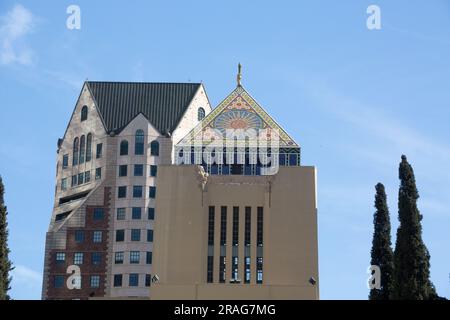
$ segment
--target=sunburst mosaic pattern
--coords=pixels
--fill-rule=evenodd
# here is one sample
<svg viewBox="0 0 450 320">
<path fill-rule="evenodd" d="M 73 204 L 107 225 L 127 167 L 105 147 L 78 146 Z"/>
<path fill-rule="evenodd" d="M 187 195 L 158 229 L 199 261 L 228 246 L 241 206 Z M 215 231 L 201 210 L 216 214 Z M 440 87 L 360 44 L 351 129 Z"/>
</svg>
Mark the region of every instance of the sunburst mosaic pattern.
<svg viewBox="0 0 450 320">
<path fill-rule="evenodd" d="M 262 119 L 255 113 L 244 110 L 234 110 L 228 111 L 222 113 L 214 119 L 213 127 L 220 130 L 224 134 L 227 129 L 242 129 L 244 130 L 252 128 L 253 129 L 261 129 L 264 127 L 264 123 Z"/>
</svg>

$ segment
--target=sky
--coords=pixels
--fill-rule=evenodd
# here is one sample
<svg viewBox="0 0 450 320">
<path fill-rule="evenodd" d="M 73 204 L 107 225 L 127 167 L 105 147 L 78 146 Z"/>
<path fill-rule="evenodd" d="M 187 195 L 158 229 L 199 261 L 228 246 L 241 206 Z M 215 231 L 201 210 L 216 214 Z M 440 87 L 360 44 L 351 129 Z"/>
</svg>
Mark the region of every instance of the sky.
<svg viewBox="0 0 450 320">
<path fill-rule="evenodd" d="M 317 169 L 320 295 L 322 299 L 368 299 L 367 283 L 373 227 L 375 183 L 385 183 L 391 216 L 393 245 L 398 224 L 398 167 L 402 153 L 407 156 L 415 171 L 420 198 L 417 204 L 423 215 L 423 239 L 431 254 L 431 277 L 440 295 L 450 297 L 450 125 L 450 2 L 446 0 L 419 1 L 415 0 L 291 1 L 75 1 L 19 1 L 1 0 L 0 6 L 0 172 L 6 188 L 5 200 L 8 207 L 11 259 L 15 266 L 10 294 L 15 299 L 40 299 L 45 235 L 51 215 L 54 194 L 57 139 L 63 135 L 81 89 L 84 80 L 167 82 L 203 82 L 214 107 L 234 89 L 238 61 L 242 64 L 242 83 L 251 94 L 302 147 L 302 165 L 314 165 Z M 81 11 L 81 29 L 68 29 L 66 23 L 69 16 L 66 11 L 70 4 L 78 5 Z M 372 3 L 380 8 L 381 29 L 369 30 L 366 23 L 369 16 L 366 10 Z"/>
</svg>

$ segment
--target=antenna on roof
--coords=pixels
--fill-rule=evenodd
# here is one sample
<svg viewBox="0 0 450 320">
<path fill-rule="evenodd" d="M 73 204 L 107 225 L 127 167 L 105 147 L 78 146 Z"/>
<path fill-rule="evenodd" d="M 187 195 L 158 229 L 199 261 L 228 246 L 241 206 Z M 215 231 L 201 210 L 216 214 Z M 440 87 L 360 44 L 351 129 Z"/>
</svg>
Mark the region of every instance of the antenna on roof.
<svg viewBox="0 0 450 320">
<path fill-rule="evenodd" d="M 240 63 L 238 65 L 237 83 L 237 86 L 241 86 L 241 82 L 242 76 L 241 71 L 242 67 Z"/>
</svg>

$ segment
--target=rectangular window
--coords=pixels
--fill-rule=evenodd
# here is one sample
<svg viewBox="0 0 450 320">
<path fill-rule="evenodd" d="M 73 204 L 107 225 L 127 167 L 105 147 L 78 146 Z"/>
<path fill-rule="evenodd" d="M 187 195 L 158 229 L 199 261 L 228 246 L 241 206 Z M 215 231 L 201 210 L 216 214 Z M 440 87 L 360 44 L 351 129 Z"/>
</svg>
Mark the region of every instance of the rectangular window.
<svg viewBox="0 0 450 320">
<path fill-rule="evenodd" d="M 127 170 L 128 166 L 126 165 L 120 165 L 119 168 L 119 177 L 126 177 L 127 175 Z"/>
<path fill-rule="evenodd" d="M 146 252 L 146 264 L 152 264 L 152 252 Z"/>
<path fill-rule="evenodd" d="M 101 264 L 101 260 L 102 256 L 100 252 L 94 252 L 92 253 L 91 254 L 91 264 L 94 265 L 99 265 Z"/>
<path fill-rule="evenodd" d="M 115 264 L 123 264 L 124 260 L 124 252 L 115 252 Z"/>
<path fill-rule="evenodd" d="M 67 190 L 67 178 L 63 178 L 61 181 L 61 190 L 63 191 Z"/>
<path fill-rule="evenodd" d="M 56 275 L 54 278 L 54 288 L 63 288 L 65 280 L 63 275 Z"/>
<path fill-rule="evenodd" d="M 124 241 L 125 231 L 126 230 L 116 230 L 116 242 L 122 242 Z"/>
<path fill-rule="evenodd" d="M 131 273 L 130 275 L 129 273 L 129 285 L 130 287 L 134 287 L 139 285 L 139 275 L 135 273 Z"/>
<path fill-rule="evenodd" d="M 258 207 L 257 210 L 257 245 L 259 246 L 263 246 L 263 207 Z"/>
<path fill-rule="evenodd" d="M 102 151 L 103 147 L 102 149 L 103 144 L 102 143 L 98 143 L 100 144 L 97 144 L 96 149 L 96 158 L 98 159 L 102 157 L 102 153 L 103 149 Z"/>
<path fill-rule="evenodd" d="M 65 253 L 63 252 L 57 252 L 55 256 L 55 259 L 57 264 L 61 264 L 65 263 Z"/>
<path fill-rule="evenodd" d="M 90 181 L 90 171 L 87 171 L 83 174 L 85 174 L 85 183 L 89 183 Z"/>
<path fill-rule="evenodd" d="M 64 156 L 63 154 L 62 168 L 65 169 L 68 167 L 69 157 L 68 153 L 67 155 L 66 153 Z"/>
<path fill-rule="evenodd" d="M 118 198 L 126 198 L 127 191 L 127 187 L 125 186 L 119 186 L 118 189 Z"/>
<path fill-rule="evenodd" d="M 142 198 L 142 193 L 143 187 L 141 186 L 133 186 L 133 198 Z"/>
<path fill-rule="evenodd" d="M 131 232 L 131 241 L 140 241 L 141 235 L 141 230 L 139 229 L 132 229 Z"/>
<path fill-rule="evenodd" d="M 157 175 L 157 166 L 155 165 L 151 165 L 150 168 L 150 176 L 152 177 L 156 177 Z"/>
<path fill-rule="evenodd" d="M 150 274 L 146 274 L 145 277 L 145 285 L 146 287 L 150 287 L 151 283 L 151 276 Z"/>
<path fill-rule="evenodd" d="M 104 209 L 102 208 L 94 208 L 93 215 L 93 220 L 103 220 L 104 216 Z"/>
<path fill-rule="evenodd" d="M 141 164 L 135 164 L 134 167 L 134 176 L 143 176 L 144 166 Z"/>
<path fill-rule="evenodd" d="M 75 253 L 74 254 L 74 263 L 75 265 L 79 265 L 83 264 L 83 253 L 77 252 Z"/>
<path fill-rule="evenodd" d="M 219 265 L 219 282 L 221 283 L 225 283 L 226 267 L 226 257 L 224 256 L 220 256 Z"/>
<path fill-rule="evenodd" d="M 154 208 L 150 208 L 149 206 L 148 211 L 148 220 L 154 220 L 155 214 L 155 210 Z"/>
<path fill-rule="evenodd" d="M 93 234 L 93 242 L 96 243 L 101 243 L 102 241 L 102 231 L 94 231 Z"/>
<path fill-rule="evenodd" d="M 130 251 L 130 264 L 139 264 L 140 262 L 140 252 L 138 251 Z"/>
<path fill-rule="evenodd" d="M 77 177 L 78 177 L 77 175 L 73 175 L 72 178 L 71 183 L 71 187 L 73 187 L 77 186 Z"/>
<path fill-rule="evenodd" d="M 227 208 L 226 206 L 222 206 L 221 209 L 221 224 L 220 245 L 222 246 L 226 245 L 226 241 L 227 223 Z"/>
<path fill-rule="evenodd" d="M 208 256 L 207 259 L 207 283 L 213 283 L 213 273 L 214 257 L 212 256 Z"/>
<path fill-rule="evenodd" d="M 147 230 L 147 242 L 153 242 L 153 230 Z"/>
<path fill-rule="evenodd" d="M 245 263 L 244 267 L 245 273 L 244 283 L 250 283 L 251 277 L 251 270 L 250 265 L 251 262 L 250 257 L 245 257 Z"/>
<path fill-rule="evenodd" d="M 80 230 L 76 230 L 75 233 L 75 242 L 80 243 L 84 242 L 84 231 Z"/>
<path fill-rule="evenodd" d="M 263 282 L 263 258 L 261 257 L 257 257 L 257 284 L 262 284 Z"/>
<path fill-rule="evenodd" d="M 245 232 L 244 236 L 245 236 L 244 242 L 245 246 L 250 246 L 251 240 L 251 207 L 245 207 Z"/>
<path fill-rule="evenodd" d="M 79 175 L 78 173 L 78 185 L 80 185 L 84 183 L 84 173 L 80 173 Z"/>
<path fill-rule="evenodd" d="M 102 168 L 100 167 L 101 168 L 96 168 L 95 171 L 95 180 L 100 180 L 102 177 Z"/>
<path fill-rule="evenodd" d="M 152 186 L 150 186 L 149 189 L 149 198 L 154 199 L 156 195 L 156 187 Z"/>
<path fill-rule="evenodd" d="M 238 275 L 238 256 L 233 256 L 232 258 L 232 262 L 231 279 L 233 280 L 237 280 L 239 278 Z"/>
<path fill-rule="evenodd" d="M 113 283 L 114 287 L 122 287 L 122 281 L 123 277 L 122 274 L 115 274 L 114 277 L 114 281 Z"/>
<path fill-rule="evenodd" d="M 94 275 L 90 276 L 90 287 L 93 288 L 99 288 L 100 284 L 100 276 L 98 275 Z"/>
<path fill-rule="evenodd" d="M 117 208 L 117 212 L 116 217 L 117 220 L 125 220 L 126 218 L 126 208 Z"/>
<path fill-rule="evenodd" d="M 233 233 L 232 244 L 234 246 L 238 246 L 239 238 L 239 207 L 233 207 L 233 228 L 232 235 Z"/>
<path fill-rule="evenodd" d="M 214 206 L 210 206 L 209 208 L 208 225 L 208 246 L 213 246 L 214 244 L 214 237 L 215 219 L 215 208 Z"/>
<path fill-rule="evenodd" d="M 137 220 L 141 219 L 141 208 L 139 207 L 133 207 L 132 210 L 132 218 L 133 220 Z"/>
</svg>

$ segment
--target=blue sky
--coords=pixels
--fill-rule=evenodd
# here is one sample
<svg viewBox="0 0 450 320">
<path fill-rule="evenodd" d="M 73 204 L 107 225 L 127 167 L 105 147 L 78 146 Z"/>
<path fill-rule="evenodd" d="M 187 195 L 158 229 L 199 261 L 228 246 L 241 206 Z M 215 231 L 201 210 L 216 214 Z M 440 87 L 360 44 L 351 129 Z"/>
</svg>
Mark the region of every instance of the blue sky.
<svg viewBox="0 0 450 320">
<path fill-rule="evenodd" d="M 372 235 L 374 185 L 379 181 L 385 183 L 390 208 L 394 243 L 397 224 L 398 163 L 404 152 L 415 170 L 420 197 L 418 204 L 423 216 L 423 237 L 431 255 L 431 276 L 439 294 L 450 297 L 450 169 L 450 127 L 448 123 L 450 116 L 450 2 L 443 0 L 421 1 L 402 0 L 392 1 L 371 0 L 337 1 L 122 1 L 17 1 L 1 0 L 0 7 L 0 172 L 4 179 L 9 216 L 11 257 L 16 267 L 11 295 L 17 299 L 39 299 L 40 295 L 45 235 L 51 214 L 55 181 L 56 142 L 63 134 L 84 80 L 196 82 L 203 81 L 214 107 L 235 87 L 236 64 L 243 64 L 243 85 L 302 147 L 302 164 L 316 166 L 318 171 L 318 198 L 320 289 L 322 299 L 366 299 L 368 292 L 366 285 Z M 72 3 L 81 7 L 81 30 L 66 29 L 66 9 Z M 367 6 L 374 3 L 381 8 L 381 30 L 367 30 Z"/>
</svg>

